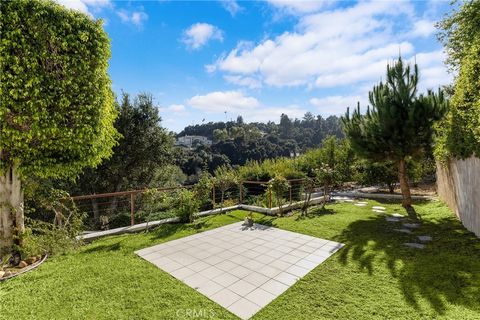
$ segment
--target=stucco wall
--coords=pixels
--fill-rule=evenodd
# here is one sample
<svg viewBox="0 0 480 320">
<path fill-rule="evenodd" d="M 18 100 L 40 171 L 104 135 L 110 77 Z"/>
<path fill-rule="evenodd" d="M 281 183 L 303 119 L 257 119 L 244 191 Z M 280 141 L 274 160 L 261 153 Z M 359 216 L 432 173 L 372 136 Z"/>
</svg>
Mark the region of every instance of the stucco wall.
<svg viewBox="0 0 480 320">
<path fill-rule="evenodd" d="M 467 229 L 473 232 L 480 237 L 480 159 L 475 157 L 471 157 L 464 160 L 451 160 L 448 164 L 444 165 L 437 163 L 437 184 L 439 197 L 452 209 Z"/>
</svg>

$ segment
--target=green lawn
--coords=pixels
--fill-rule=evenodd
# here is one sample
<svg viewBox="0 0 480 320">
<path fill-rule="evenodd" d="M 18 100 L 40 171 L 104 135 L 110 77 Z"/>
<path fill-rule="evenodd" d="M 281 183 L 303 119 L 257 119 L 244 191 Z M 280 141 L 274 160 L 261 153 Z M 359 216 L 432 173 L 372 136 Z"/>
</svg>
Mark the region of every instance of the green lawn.
<svg viewBox="0 0 480 320">
<path fill-rule="evenodd" d="M 349 203 L 329 205 L 330 212 L 305 218 L 293 217 L 275 218 L 256 215 L 256 221 L 276 227 L 345 243 L 345 247 L 315 269 L 256 315 L 255 319 L 480 319 L 480 240 L 465 230 L 444 205 L 434 202 L 418 203 L 415 207 L 423 222 L 418 234 L 431 235 L 435 240 L 422 251 L 401 246 L 414 237 L 392 231 L 396 226 L 370 210 L 370 206 L 380 204 L 371 200 L 368 207 L 356 207 Z M 148 233 L 116 236 L 97 241 L 72 254 L 51 258 L 37 270 L 0 284 L 0 319 L 194 319 L 186 315 L 188 310 L 195 310 L 207 319 L 237 319 L 232 314 L 174 278 L 133 254 L 134 250 L 242 220 L 246 212 L 236 211 L 225 215 L 203 218 L 192 224 L 182 225 L 166 225 Z M 397 203 L 386 203 L 387 211 L 403 211 Z"/>
</svg>

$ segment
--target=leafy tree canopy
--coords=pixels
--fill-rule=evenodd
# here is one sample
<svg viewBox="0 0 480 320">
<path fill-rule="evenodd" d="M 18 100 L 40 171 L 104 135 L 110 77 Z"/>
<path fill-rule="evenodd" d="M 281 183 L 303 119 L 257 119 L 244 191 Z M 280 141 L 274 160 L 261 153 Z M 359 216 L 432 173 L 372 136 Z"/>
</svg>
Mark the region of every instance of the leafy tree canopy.
<svg viewBox="0 0 480 320">
<path fill-rule="evenodd" d="M 15 165 L 20 173 L 42 176 L 64 177 L 77 174 L 84 167 L 97 165 L 104 159 L 109 157 L 118 135 L 113 126 L 116 114 L 110 80 L 107 71 L 110 54 L 109 40 L 102 27 L 102 22 L 92 20 L 89 16 L 63 7 L 50 1 L 32 0 L 2 1 L 0 19 L 1 34 L 0 41 L 0 96 L 0 166 L 6 168 Z"/>
<path fill-rule="evenodd" d="M 113 150 L 113 156 L 94 169 L 88 169 L 80 177 L 77 182 L 75 193 L 81 193 L 85 194 L 120 191 L 135 188 L 151 187 L 153 182 L 157 183 L 165 181 L 164 173 L 160 172 L 165 164 L 172 161 L 173 136 L 160 126 L 161 119 L 158 113 L 158 109 L 153 103 L 151 95 L 142 93 L 132 100 L 128 94 L 123 94 L 120 102 L 117 106 L 118 117 L 115 123 L 115 127 L 123 135 L 117 146 Z M 177 175 L 180 181 L 184 180 L 176 169 L 168 168 L 173 174 Z M 167 182 L 171 184 L 172 180 Z"/>
</svg>

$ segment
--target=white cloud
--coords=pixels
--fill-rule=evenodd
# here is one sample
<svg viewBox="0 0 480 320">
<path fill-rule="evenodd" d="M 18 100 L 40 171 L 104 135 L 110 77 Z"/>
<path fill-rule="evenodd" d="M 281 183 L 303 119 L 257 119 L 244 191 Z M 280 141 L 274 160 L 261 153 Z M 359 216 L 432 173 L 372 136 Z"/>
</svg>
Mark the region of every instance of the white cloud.
<svg viewBox="0 0 480 320">
<path fill-rule="evenodd" d="M 361 108 L 365 108 L 368 104 L 368 97 L 359 95 L 343 96 L 337 95 L 339 96 L 330 96 L 319 98 L 313 98 L 309 100 L 310 104 L 316 108 L 320 115 L 324 116 L 324 117 L 332 115 L 344 115 L 348 107 L 351 110 L 356 107 L 358 102 L 360 102 Z"/>
<path fill-rule="evenodd" d="M 212 92 L 205 95 L 196 95 L 188 100 L 188 104 L 197 109 L 207 112 L 214 113 L 233 112 L 246 111 L 251 110 L 259 106 L 259 103 L 257 99 L 252 97 L 246 96 L 241 91 L 215 91 L 217 92 Z"/>
<path fill-rule="evenodd" d="M 238 85 L 247 87 L 251 89 L 257 89 L 262 87 L 261 81 L 252 77 L 245 77 L 238 75 L 225 75 L 224 78 L 227 82 Z"/>
<path fill-rule="evenodd" d="M 436 29 L 433 21 L 425 20 L 419 20 L 414 23 L 413 28 L 411 35 L 414 37 L 428 37 L 435 33 L 437 31 Z"/>
<path fill-rule="evenodd" d="M 169 106 L 168 109 L 169 110 L 173 112 L 178 113 L 184 112 L 186 108 L 185 107 L 184 105 L 180 104 L 173 104 Z"/>
<path fill-rule="evenodd" d="M 204 23 L 198 23 L 194 24 L 184 31 L 183 37 L 182 41 L 191 49 L 198 49 L 205 45 L 210 39 L 216 40 L 223 41 L 223 32 L 217 27 L 210 24 Z"/>
<path fill-rule="evenodd" d="M 163 107 L 159 108 L 161 115 L 167 114 L 168 115 L 178 115 L 176 116 L 183 115 L 187 115 L 188 113 L 185 106 L 182 104 L 172 104 L 167 107 Z"/>
<path fill-rule="evenodd" d="M 123 9 L 117 11 L 117 14 L 123 23 L 127 23 L 128 24 L 130 23 L 138 27 L 142 26 L 144 21 L 148 20 L 148 15 L 142 10 L 132 11 L 128 11 Z"/>
<path fill-rule="evenodd" d="M 220 0 L 220 2 L 224 9 L 228 11 L 231 15 L 233 17 L 239 12 L 243 10 L 243 8 L 239 5 L 237 1 L 233 0 Z"/>
<path fill-rule="evenodd" d="M 266 106 L 261 104 L 256 98 L 246 95 L 239 91 L 217 91 L 202 95 L 197 95 L 189 99 L 187 103 L 191 106 L 204 112 L 212 114 L 222 114 L 226 112 L 231 115 L 237 116 L 241 114 L 245 121 L 251 122 L 256 121 L 264 122 L 269 121 L 278 121 L 282 113 L 288 114 L 292 118 L 303 116 L 306 110 L 297 105 L 279 106 Z"/>
<path fill-rule="evenodd" d="M 80 11 L 87 14 L 92 15 L 89 9 L 96 10 L 107 7 L 112 7 L 112 3 L 108 0 L 54 0 L 58 3 L 70 9 L 72 9 Z"/>
<path fill-rule="evenodd" d="M 205 68 L 210 72 L 223 72 L 226 80 L 233 83 L 250 87 L 251 83 L 242 79 L 255 79 L 262 85 L 281 87 L 289 86 L 324 87 L 336 87 L 365 84 L 378 81 L 384 75 L 387 62 L 398 57 L 399 50 L 404 57 L 411 57 L 415 51 L 414 45 L 410 42 L 411 36 L 406 35 L 416 21 L 425 21 L 417 24 L 421 32 L 414 37 L 423 36 L 430 32 L 425 19 L 416 17 L 414 7 L 410 2 L 362 1 L 355 5 L 301 16 L 293 31 L 286 32 L 273 38 L 268 38 L 255 45 L 240 43 L 233 49 Z M 442 62 L 436 62 L 436 67 L 443 67 Z M 426 67 L 420 64 L 420 69 Z"/>
<path fill-rule="evenodd" d="M 446 69 L 442 64 L 445 58 L 445 53 L 441 50 L 417 54 L 406 61 L 412 65 L 416 62 L 420 66 L 419 73 L 418 93 L 426 93 L 428 89 L 432 89 L 436 90 L 439 86 L 446 85 L 453 82 L 452 75 L 448 73 Z M 351 110 L 357 106 L 357 102 L 360 102 L 361 109 L 365 110 L 370 103 L 368 99 L 368 92 L 372 90 L 374 84 L 378 83 L 381 79 L 377 79 L 370 83 L 364 83 L 360 86 L 357 86 L 355 92 L 358 94 L 346 95 L 338 95 L 315 98 L 311 98 L 309 101 L 312 106 L 316 107 L 317 111 L 323 116 L 336 115 L 344 115 L 348 106 Z M 385 64 L 383 64 L 378 72 L 382 75 L 385 80 Z"/>
<path fill-rule="evenodd" d="M 305 1 L 299 0 L 267 0 L 267 2 L 276 8 L 280 9 L 287 13 L 292 14 L 301 14 L 317 12 L 321 9 L 335 2 L 335 0 L 319 0 L 315 1 L 309 0 Z"/>
</svg>

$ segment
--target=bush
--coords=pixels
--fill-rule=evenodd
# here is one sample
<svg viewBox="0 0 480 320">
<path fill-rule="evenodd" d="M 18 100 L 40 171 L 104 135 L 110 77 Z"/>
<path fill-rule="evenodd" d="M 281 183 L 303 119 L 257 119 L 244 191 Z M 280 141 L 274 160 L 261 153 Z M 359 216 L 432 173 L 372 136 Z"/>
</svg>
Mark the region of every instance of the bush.
<svg viewBox="0 0 480 320">
<path fill-rule="evenodd" d="M 283 208 L 282 208 L 284 201 L 284 197 L 286 193 L 289 189 L 289 184 L 287 180 L 287 179 L 281 176 L 276 176 L 276 177 L 270 180 L 268 184 L 268 191 L 271 192 L 273 197 L 275 198 L 277 206 L 279 207 L 279 213 L 283 215 Z"/>
<path fill-rule="evenodd" d="M 208 173 L 201 175 L 199 181 L 195 185 L 194 190 L 197 196 L 199 203 L 199 210 L 207 210 L 213 208 L 212 197 L 212 189 L 214 185 L 214 181 L 212 176 Z"/>
<path fill-rule="evenodd" d="M 83 221 L 86 215 L 78 210 L 72 201 L 66 200 L 69 196 L 67 192 L 53 187 L 51 182 L 42 179 L 38 179 L 34 181 L 26 181 L 25 195 L 27 199 L 25 203 L 25 211 L 26 217 L 25 221 L 26 229 L 25 233 L 21 237 L 21 246 L 13 249 L 18 251 L 24 256 L 29 256 L 47 253 L 53 255 L 66 253 L 78 247 L 80 243 L 76 238 L 83 230 Z"/>
<path fill-rule="evenodd" d="M 195 213 L 197 213 L 199 208 L 199 202 L 196 193 L 190 190 L 186 189 L 180 189 L 177 194 L 177 203 L 175 211 L 177 216 L 179 217 L 182 222 L 193 222 L 195 217 Z"/>
</svg>

